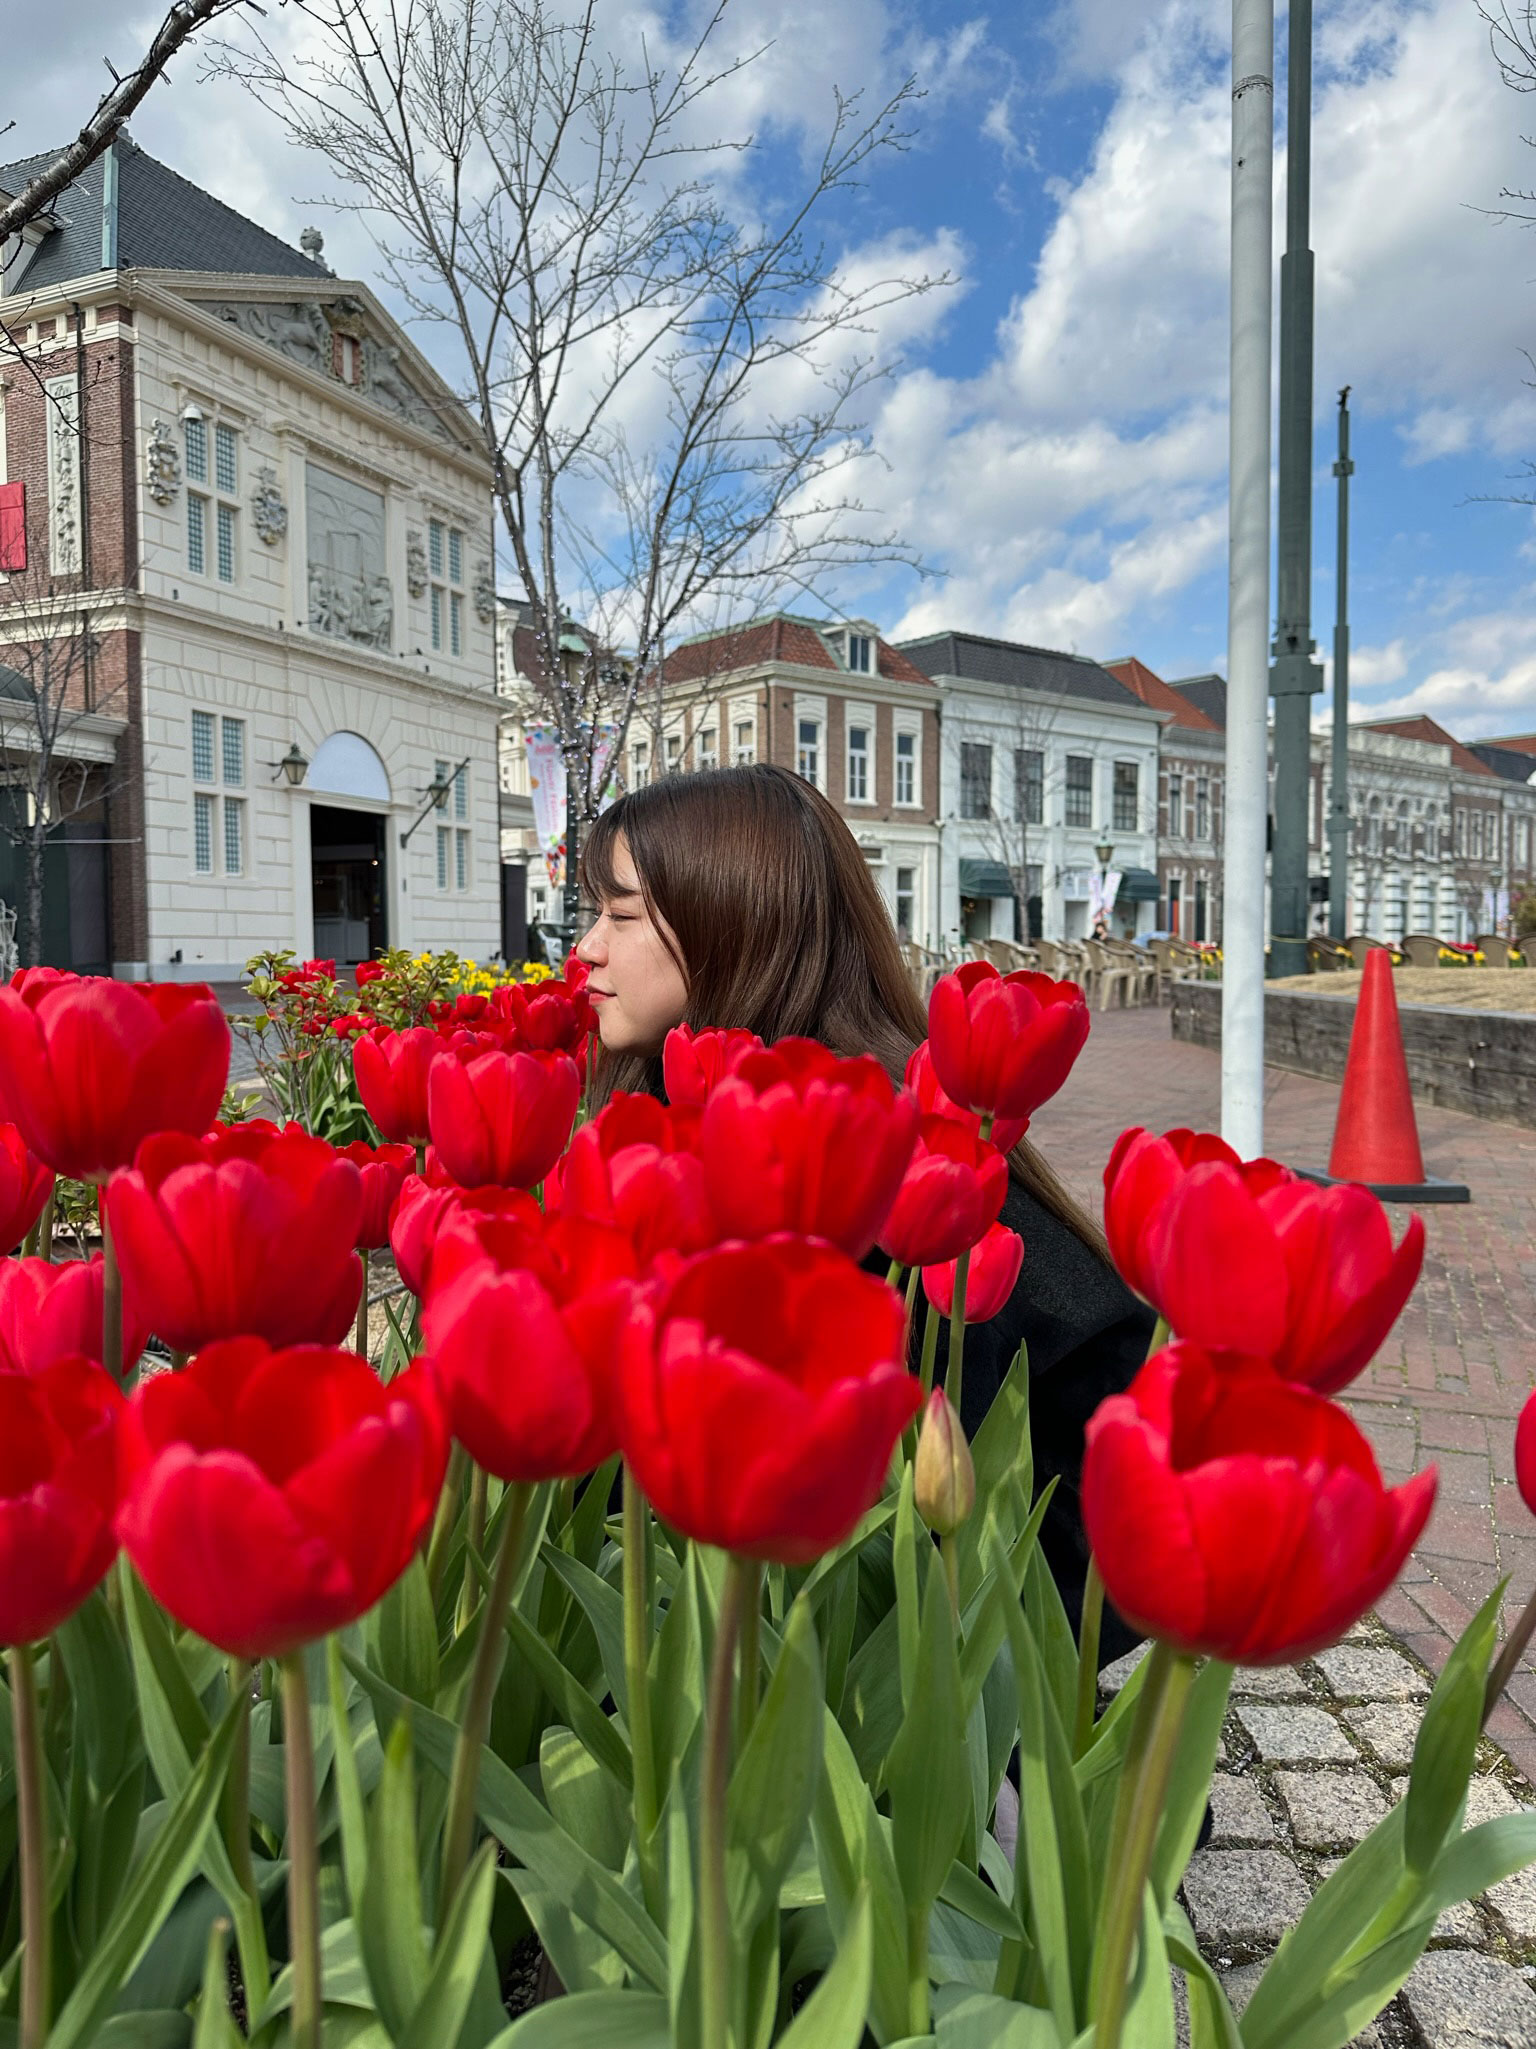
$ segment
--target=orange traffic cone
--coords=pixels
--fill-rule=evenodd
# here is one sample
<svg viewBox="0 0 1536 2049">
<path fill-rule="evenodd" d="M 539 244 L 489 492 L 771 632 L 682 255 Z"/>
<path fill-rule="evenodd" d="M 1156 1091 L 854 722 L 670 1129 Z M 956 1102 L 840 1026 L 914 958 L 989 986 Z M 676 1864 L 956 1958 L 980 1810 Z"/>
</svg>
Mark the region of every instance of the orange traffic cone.
<svg viewBox="0 0 1536 2049">
<path fill-rule="evenodd" d="M 1389 951 L 1378 947 L 1367 954 L 1347 1059 L 1327 1175 L 1308 1173 L 1317 1181 L 1361 1183 L 1384 1200 L 1407 1202 L 1463 1202 L 1471 1199 L 1467 1185 L 1425 1175 L 1403 1046 Z"/>
</svg>

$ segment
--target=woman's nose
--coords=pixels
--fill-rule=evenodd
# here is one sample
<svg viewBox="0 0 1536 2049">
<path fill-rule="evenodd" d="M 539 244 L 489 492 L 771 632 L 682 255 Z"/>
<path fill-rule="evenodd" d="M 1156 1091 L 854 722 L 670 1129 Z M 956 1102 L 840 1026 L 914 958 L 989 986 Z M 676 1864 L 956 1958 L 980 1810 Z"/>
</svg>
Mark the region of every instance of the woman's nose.
<svg viewBox="0 0 1536 2049">
<path fill-rule="evenodd" d="M 602 965 L 606 957 L 606 950 L 598 941 L 599 925 L 593 925 L 578 941 L 574 949 L 575 956 L 590 967 Z"/>
</svg>

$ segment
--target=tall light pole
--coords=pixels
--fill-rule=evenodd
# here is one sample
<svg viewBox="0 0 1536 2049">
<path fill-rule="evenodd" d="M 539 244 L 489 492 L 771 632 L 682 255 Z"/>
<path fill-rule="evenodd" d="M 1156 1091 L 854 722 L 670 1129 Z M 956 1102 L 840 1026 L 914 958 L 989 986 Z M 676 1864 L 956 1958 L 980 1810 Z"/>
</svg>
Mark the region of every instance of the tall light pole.
<svg viewBox="0 0 1536 2049">
<path fill-rule="evenodd" d="M 1348 598 L 1348 543 L 1349 479 L 1355 467 L 1349 453 L 1348 385 L 1339 394 L 1338 455 L 1333 472 L 1338 481 L 1336 592 L 1336 618 L 1333 643 L 1333 718 L 1331 752 L 1331 795 L 1329 817 L 1329 933 L 1334 942 L 1342 942 L 1349 934 L 1349 843 L 1348 676 L 1349 654 Z"/>
<path fill-rule="evenodd" d="M 1264 946 L 1270 535 L 1270 424 L 1272 335 L 1273 0 L 1233 0 L 1233 78 L 1231 194 L 1229 490 L 1229 600 L 1226 753 L 1226 830 L 1223 871 L 1222 1134 L 1243 1157 L 1254 1157 L 1263 1151 Z"/>
<path fill-rule="evenodd" d="M 1308 853 L 1311 772 L 1310 699 L 1322 686 L 1322 667 L 1314 661 L 1310 622 L 1314 260 L 1309 245 L 1311 67 L 1311 0 L 1291 0 L 1288 25 L 1286 247 L 1281 266 L 1277 603 L 1277 621 L 1271 687 L 1275 703 L 1275 778 L 1271 892 L 1270 971 L 1277 976 L 1305 972 L 1309 908 Z"/>
</svg>

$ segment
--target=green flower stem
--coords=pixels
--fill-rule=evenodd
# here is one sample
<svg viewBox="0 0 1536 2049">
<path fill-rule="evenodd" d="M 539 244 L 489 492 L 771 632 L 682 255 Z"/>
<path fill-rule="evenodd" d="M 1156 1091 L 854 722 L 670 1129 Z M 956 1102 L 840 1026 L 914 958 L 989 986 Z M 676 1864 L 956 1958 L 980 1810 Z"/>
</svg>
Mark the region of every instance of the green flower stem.
<svg viewBox="0 0 1536 2049">
<path fill-rule="evenodd" d="M 123 1313 L 122 1280 L 114 1244 L 104 1207 L 100 1218 L 104 1260 L 103 1283 L 103 1344 L 102 1363 L 116 1382 L 121 1383 L 123 1368 Z"/>
<path fill-rule="evenodd" d="M 945 1389 L 957 1416 L 961 1413 L 966 1298 L 971 1251 L 969 1247 L 957 1261 L 950 1322 L 950 1330 Z"/>
<path fill-rule="evenodd" d="M 1156 1320 L 1146 1356 L 1150 1358 L 1167 1345 L 1170 1341 L 1172 1334 L 1168 1320 L 1159 1314 Z"/>
<path fill-rule="evenodd" d="M 468 1455 L 456 1441 L 451 1451 L 442 1493 L 440 1497 L 427 1554 L 427 1572 L 430 1591 L 435 1606 L 439 1595 L 448 1550 L 457 1521 L 465 1476 L 468 1466 Z"/>
<path fill-rule="evenodd" d="M 475 1608 L 479 1582 L 474 1559 L 484 1558 L 488 1501 L 488 1473 L 476 1463 L 471 1469 L 468 1520 L 468 1539 L 463 1580 L 458 1609 L 458 1630 L 466 1628 Z"/>
<path fill-rule="evenodd" d="M 699 1912 L 701 1975 L 701 2049 L 728 2049 L 732 1964 L 726 1877 L 726 1813 L 732 1751 L 732 1693 L 736 1652 L 744 1610 L 756 1585 L 757 1567 L 731 1554 L 728 1559 L 717 1624 L 708 1687 L 699 1820 L 700 1861 Z"/>
<path fill-rule="evenodd" d="M 908 2005 L 908 2035 L 914 2039 L 931 2037 L 932 2028 L 929 1959 L 929 1931 L 931 1902 L 919 1905 L 909 1904 L 907 1914 Z"/>
<path fill-rule="evenodd" d="M 363 1282 L 356 1319 L 354 1338 L 354 1350 L 366 1361 L 369 1356 L 369 1314 L 367 1253 L 362 1255 L 364 1261 Z"/>
<path fill-rule="evenodd" d="M 961 1616 L 958 1547 L 956 1533 L 950 1532 L 940 1539 L 941 1557 L 954 1619 L 958 1628 Z"/>
<path fill-rule="evenodd" d="M 913 1266 L 908 1273 L 905 1291 L 905 1328 L 909 1345 L 918 1289 L 921 1282 L 921 1267 Z"/>
<path fill-rule="evenodd" d="M 495 1688 L 504 1652 L 505 1621 L 513 1591 L 532 1490 L 526 1482 L 509 1484 L 491 1588 L 481 1610 L 480 1634 L 453 1761 L 444 1838 L 440 1915 L 447 1916 L 469 1860 L 482 1751 L 488 1735 Z"/>
<path fill-rule="evenodd" d="M 281 1659 L 286 1777 L 289 1929 L 293 1982 L 291 2049 L 321 2049 L 322 1994 L 315 1789 L 308 1690 L 302 1650 Z"/>
<path fill-rule="evenodd" d="M 415 1145 L 416 1165 L 416 1172 L 418 1176 L 424 1177 L 426 1172 L 426 1161 L 427 1145 L 425 1140 L 418 1140 Z"/>
<path fill-rule="evenodd" d="M 894 1257 L 889 1264 L 885 1283 L 895 1289 L 899 1284 L 903 1269 L 903 1263 Z"/>
<path fill-rule="evenodd" d="M 1507 1685 L 1536 1630 L 1536 1589 L 1531 1595 L 1512 1628 L 1491 1670 L 1486 1689 L 1482 1720 L 1484 1726 Z"/>
<path fill-rule="evenodd" d="M 221 1828 L 242 1899 L 230 1903 L 248 2008 L 253 2014 L 264 2004 L 270 1989 L 270 1963 L 265 1937 L 261 1900 L 255 1880 L 251 1851 L 251 1823 L 249 1801 L 250 1759 L 250 1720 L 253 1689 L 252 1662 L 231 1655 L 226 1661 L 227 1683 L 232 1696 L 244 1702 L 234 1749 L 221 1800 Z"/>
<path fill-rule="evenodd" d="M 737 1747 L 744 1747 L 754 1725 L 759 1702 L 761 1679 L 760 1629 L 762 1598 L 762 1566 L 758 1562 L 748 1561 L 750 1581 L 742 1615 L 739 1690 L 737 1706 Z"/>
<path fill-rule="evenodd" d="M 932 1302 L 925 1299 L 925 1325 L 920 1370 L 920 1375 L 924 1407 L 932 1391 L 935 1366 L 939 1320 L 939 1316 Z"/>
<path fill-rule="evenodd" d="M 1120 2049 L 1134 1945 L 1142 1921 L 1144 1892 L 1195 1666 L 1193 1657 L 1157 1642 L 1152 1650 L 1138 1718 L 1144 1723 L 1144 1741 L 1137 1768 L 1128 1755 L 1123 1772 L 1115 1822 L 1122 1853 L 1117 1861 L 1112 1847 L 1095 1957 L 1093 2007 L 1095 2049 Z M 1122 1805 L 1126 1811 L 1123 1838 L 1119 1828 Z"/>
<path fill-rule="evenodd" d="M 1095 1557 L 1090 1554 L 1085 1583 L 1080 1626 L 1076 1708 L 1073 1754 L 1078 1759 L 1086 1752 L 1092 1736 L 1097 1695 L 1098 1661 L 1105 1590 Z"/>
<path fill-rule="evenodd" d="M 652 1632 L 652 1601 L 649 1544 L 649 1507 L 627 1461 L 623 1467 L 623 1587 L 625 1659 L 629 1732 L 633 1759 L 633 1807 L 642 1887 L 649 1905 L 662 1903 L 654 1837 L 659 1813 L 649 1682 L 649 1660 Z"/>
<path fill-rule="evenodd" d="M 32 1647 L 18 1644 L 8 1650 L 17 1788 L 17 1820 L 20 1875 L 22 1950 L 19 2049 L 42 2049 L 48 2032 L 51 1973 L 48 1850 L 40 1716 Z"/>
</svg>

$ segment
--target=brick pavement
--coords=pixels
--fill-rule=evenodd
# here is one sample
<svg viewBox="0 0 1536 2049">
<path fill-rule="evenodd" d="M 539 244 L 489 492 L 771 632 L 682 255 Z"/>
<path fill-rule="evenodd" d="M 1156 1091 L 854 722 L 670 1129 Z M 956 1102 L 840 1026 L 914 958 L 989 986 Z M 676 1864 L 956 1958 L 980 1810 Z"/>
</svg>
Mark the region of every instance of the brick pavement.
<svg viewBox="0 0 1536 2049">
<path fill-rule="evenodd" d="M 1351 1390 L 1349 1406 L 1371 1439 L 1386 1478 L 1395 1483 L 1432 1462 L 1440 1468 L 1440 1491 L 1423 1543 L 1378 1611 L 1382 1621 L 1434 1670 L 1501 1575 L 1509 1575 L 1505 1623 L 1536 1584 L 1536 1525 L 1513 1484 L 1513 1430 L 1518 1411 L 1536 1380 L 1536 1132 L 1420 1105 L 1417 1119 L 1428 1171 L 1467 1182 L 1471 1205 L 1424 1207 L 1427 1248 L 1422 1280 L 1383 1352 Z M 1166 1010 L 1097 1013 L 1087 1047 L 1065 1092 L 1034 1120 L 1034 1133 L 1063 1178 L 1098 1208 L 1103 1164 L 1118 1132 L 1129 1125 L 1218 1127 L 1219 1055 L 1172 1039 Z M 1266 1074 L 1266 1150 L 1291 1164 L 1325 1164 L 1339 1095 L 1337 1085 L 1273 1069 Z M 1536 1784 L 1536 1661 L 1525 1661 L 1489 1729 L 1527 1778 Z M 1406 1212 L 1393 1208 L 1394 1229 L 1401 1231 Z"/>
</svg>

